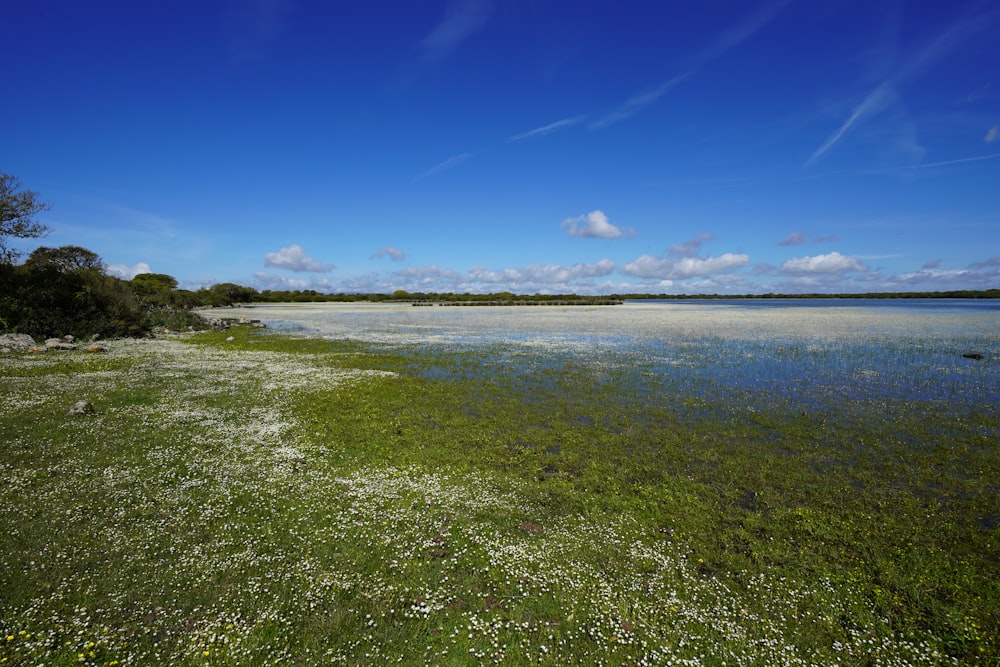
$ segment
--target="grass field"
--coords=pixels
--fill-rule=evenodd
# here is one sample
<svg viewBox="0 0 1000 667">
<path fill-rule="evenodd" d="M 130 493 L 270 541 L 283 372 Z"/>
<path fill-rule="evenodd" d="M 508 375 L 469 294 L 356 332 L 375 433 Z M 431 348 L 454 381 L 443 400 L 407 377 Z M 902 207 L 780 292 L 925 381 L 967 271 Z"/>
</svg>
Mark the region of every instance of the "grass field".
<svg viewBox="0 0 1000 667">
<path fill-rule="evenodd" d="M 878 399 L 807 411 L 747 388 L 746 400 L 685 387 L 636 363 L 552 363 L 509 347 L 436 353 L 430 349 L 266 335 L 253 328 L 164 339 L 112 342 L 108 353 L 7 354 L 0 361 L 0 663 L 21 665 L 524 664 L 884 665 L 997 664 L 1000 660 L 1000 462 L 997 406 L 930 400 Z M 94 404 L 95 415 L 68 415 L 66 409 L 82 398 Z"/>
</svg>

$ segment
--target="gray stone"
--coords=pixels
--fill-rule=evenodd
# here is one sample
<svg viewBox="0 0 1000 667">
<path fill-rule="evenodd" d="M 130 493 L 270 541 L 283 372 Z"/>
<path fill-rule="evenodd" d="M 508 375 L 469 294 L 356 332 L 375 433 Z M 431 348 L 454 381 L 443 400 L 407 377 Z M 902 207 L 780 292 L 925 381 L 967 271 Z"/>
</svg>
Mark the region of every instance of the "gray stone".
<svg viewBox="0 0 1000 667">
<path fill-rule="evenodd" d="M 68 414 L 73 415 L 79 415 L 94 414 L 96 411 L 93 405 L 88 401 L 82 400 L 77 402 L 68 410 Z"/>
<path fill-rule="evenodd" d="M 71 350 L 76 349 L 76 345 L 65 340 L 65 338 L 50 338 L 45 341 L 45 347 L 50 349 L 67 350 Z"/>
<path fill-rule="evenodd" d="M 13 333 L 0 335 L 0 351 L 6 352 L 15 351 L 26 351 L 30 350 L 36 346 L 36 344 L 32 337 L 26 334 Z"/>
</svg>

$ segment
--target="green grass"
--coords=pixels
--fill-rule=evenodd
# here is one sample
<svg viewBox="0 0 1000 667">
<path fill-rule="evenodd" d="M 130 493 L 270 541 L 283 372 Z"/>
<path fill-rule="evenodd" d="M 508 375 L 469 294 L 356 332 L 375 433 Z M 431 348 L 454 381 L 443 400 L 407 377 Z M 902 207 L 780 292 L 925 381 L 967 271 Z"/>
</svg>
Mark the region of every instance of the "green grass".
<svg viewBox="0 0 1000 667">
<path fill-rule="evenodd" d="M 348 342 L 273 336 L 239 328 L 167 341 L 115 341 L 107 356 L 79 352 L 0 356 L 0 517 L 6 529 L 0 544 L 0 662 L 7 664 L 177 664 L 181 665 L 348 664 L 995 664 L 1000 661 L 998 559 L 998 416 L 994 407 L 912 402 L 842 405 L 804 414 L 783 400 L 690 390 L 668 378 L 643 376 L 634 366 L 550 362 L 503 349 L 442 353 Z M 69 417 L 66 409 L 81 397 L 95 404 L 95 415 Z"/>
</svg>

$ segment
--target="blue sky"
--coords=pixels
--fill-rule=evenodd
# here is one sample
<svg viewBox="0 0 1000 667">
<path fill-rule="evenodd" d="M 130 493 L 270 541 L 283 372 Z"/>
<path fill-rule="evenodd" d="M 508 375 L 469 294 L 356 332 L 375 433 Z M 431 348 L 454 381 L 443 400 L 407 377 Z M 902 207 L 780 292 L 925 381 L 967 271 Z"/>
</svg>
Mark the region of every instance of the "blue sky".
<svg viewBox="0 0 1000 667">
<path fill-rule="evenodd" d="M 145 271 L 171 274 L 186 288 L 231 281 L 263 289 L 314 289 L 324 292 L 422 291 L 552 293 L 716 293 L 905 291 L 1000 288 L 1000 6 L 990 2 L 822 1 L 585 2 L 556 0 L 326 1 L 295 0 L 31 1 L 6 5 L 0 31 L 5 91 L 15 91 L 0 104 L 0 171 L 14 174 L 52 206 L 39 218 L 53 230 L 47 238 L 11 244 L 27 251 L 39 245 L 81 245 L 98 253 L 116 276 Z"/>
</svg>

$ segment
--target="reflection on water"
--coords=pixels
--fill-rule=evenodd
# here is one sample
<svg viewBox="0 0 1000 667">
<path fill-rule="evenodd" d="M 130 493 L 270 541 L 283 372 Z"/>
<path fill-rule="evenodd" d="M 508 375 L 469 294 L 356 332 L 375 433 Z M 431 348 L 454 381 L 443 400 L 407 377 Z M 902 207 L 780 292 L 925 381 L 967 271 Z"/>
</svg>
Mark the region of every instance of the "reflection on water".
<svg viewBox="0 0 1000 667">
<path fill-rule="evenodd" d="M 983 300 L 777 300 L 633 302 L 611 307 L 415 307 L 398 304 L 281 304 L 215 311 L 215 315 L 261 319 L 273 328 L 333 338 L 349 338 L 420 350 L 420 354 L 474 348 L 486 354 L 488 368 L 458 369 L 447 372 L 537 376 L 532 381 L 543 380 L 547 371 L 577 364 L 613 371 L 617 382 L 626 379 L 637 388 L 667 385 L 688 395 L 712 394 L 759 395 L 764 401 L 778 398 L 811 406 L 825 403 L 906 399 L 1000 406 L 1000 303 Z M 961 354 L 974 351 L 984 355 L 982 360 L 965 359 Z"/>
</svg>

